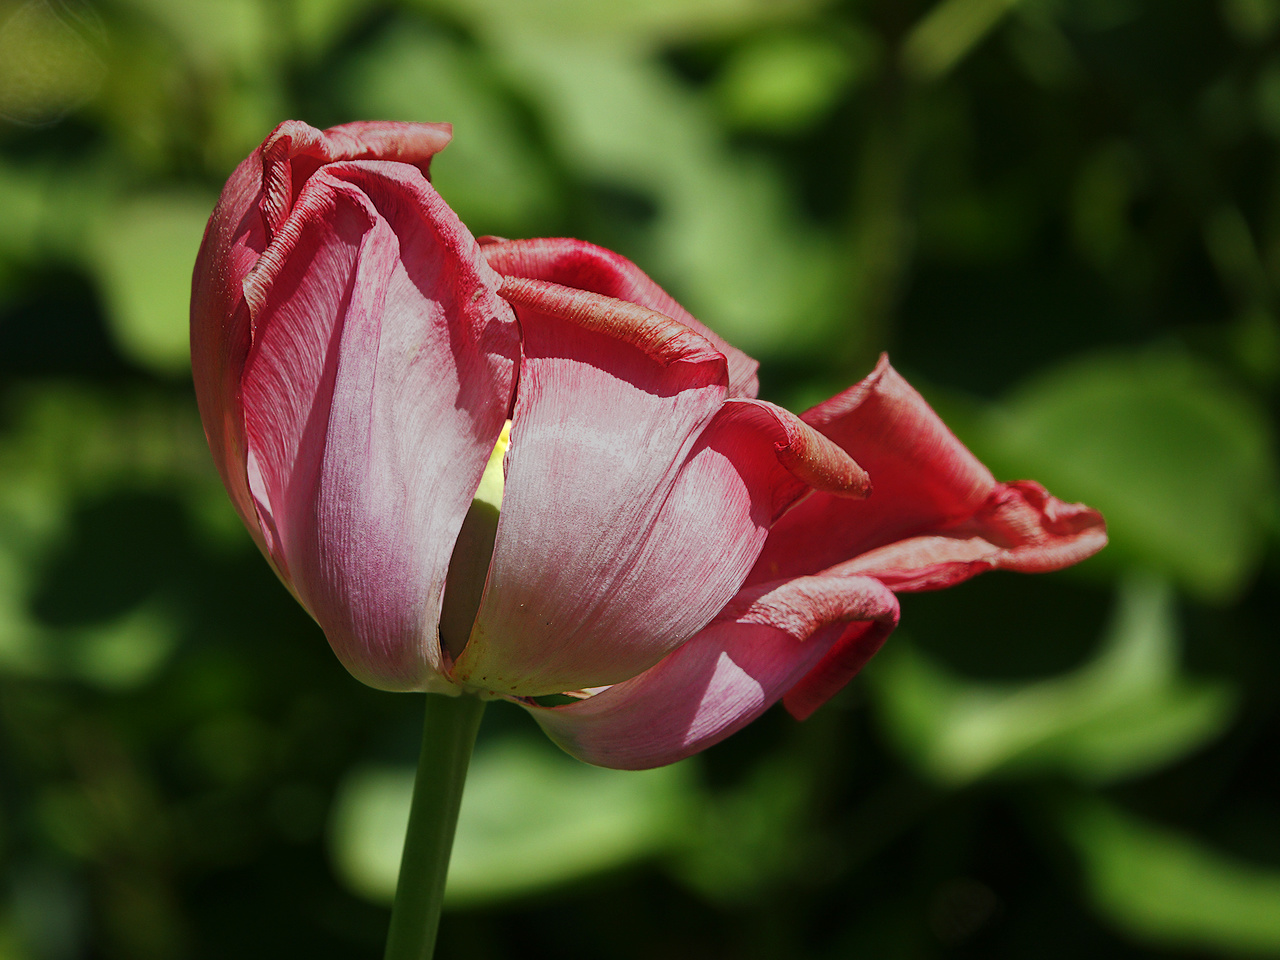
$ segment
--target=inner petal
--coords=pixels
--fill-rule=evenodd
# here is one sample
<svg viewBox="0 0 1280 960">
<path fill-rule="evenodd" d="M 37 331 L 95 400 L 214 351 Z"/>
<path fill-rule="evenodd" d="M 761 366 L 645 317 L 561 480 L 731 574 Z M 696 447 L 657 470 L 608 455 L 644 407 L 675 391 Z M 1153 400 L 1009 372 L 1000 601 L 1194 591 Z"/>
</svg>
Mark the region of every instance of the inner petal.
<svg viewBox="0 0 1280 960">
<path fill-rule="evenodd" d="M 511 421 L 507 420 L 490 456 L 474 498 L 463 523 L 450 560 L 444 593 L 439 630 L 441 643 L 449 658 L 455 660 L 465 647 L 475 621 L 492 557 L 505 483 L 505 456 L 510 444 Z"/>
</svg>

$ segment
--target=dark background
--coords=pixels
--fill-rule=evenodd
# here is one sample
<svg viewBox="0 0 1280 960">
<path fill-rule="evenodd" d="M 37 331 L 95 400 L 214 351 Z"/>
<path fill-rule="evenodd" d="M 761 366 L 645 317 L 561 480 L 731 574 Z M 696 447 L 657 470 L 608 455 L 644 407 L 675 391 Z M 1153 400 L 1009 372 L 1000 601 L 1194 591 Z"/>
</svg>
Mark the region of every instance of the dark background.
<svg viewBox="0 0 1280 960">
<path fill-rule="evenodd" d="M 353 119 L 452 120 L 456 139 L 433 167 L 437 186 L 476 234 L 582 236 L 628 254 L 705 321 L 760 359 L 764 396 L 799 410 L 863 376 L 883 349 L 1002 478 L 1032 477 L 1107 514 L 1113 544 L 1077 570 L 1036 578 L 993 574 L 943 594 L 904 597 L 903 626 L 860 679 L 804 725 L 777 710 L 724 744 L 673 768 L 631 776 L 564 759 L 516 708 L 488 709 L 461 825 L 440 957 L 1011 958 L 1280 957 L 1280 664 L 1274 423 L 1280 379 L 1280 5 L 1273 0 L 864 0 L 417 0 L 0 0 L 0 959 L 379 957 L 419 725 L 420 697 L 372 692 L 348 677 L 251 545 L 227 503 L 204 448 L 186 364 L 186 295 L 201 228 L 225 176 L 283 118 L 325 126 Z"/>
</svg>

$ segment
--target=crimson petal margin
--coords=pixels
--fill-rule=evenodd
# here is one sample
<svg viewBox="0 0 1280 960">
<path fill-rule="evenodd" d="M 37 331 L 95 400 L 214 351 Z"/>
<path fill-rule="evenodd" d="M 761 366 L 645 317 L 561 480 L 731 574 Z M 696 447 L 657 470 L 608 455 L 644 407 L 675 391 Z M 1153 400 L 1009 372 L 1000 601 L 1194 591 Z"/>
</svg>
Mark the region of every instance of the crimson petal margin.
<svg viewBox="0 0 1280 960">
<path fill-rule="evenodd" d="M 833 651 L 850 663 L 864 663 L 875 653 L 899 620 L 897 598 L 880 582 L 871 578 L 818 576 L 762 585 L 742 592 L 717 619 L 650 670 L 581 701 L 553 708 L 522 702 L 547 734 L 572 756 L 597 765 L 625 769 L 643 769 L 675 762 L 721 741 L 763 713 Z"/>
<path fill-rule="evenodd" d="M 986 502 L 969 519 L 943 532 L 911 537 L 874 549 L 828 569 L 826 575 L 872 577 L 897 593 L 944 589 L 987 571 L 1000 569 L 1026 573 L 1048 572 L 1070 566 L 1094 554 L 1106 544 L 1106 530 L 1100 514 L 1084 505 L 1064 503 L 1050 496 L 1039 484 L 1029 481 L 998 485 Z M 859 651 L 837 645 L 785 698 L 785 706 L 798 719 L 805 719 L 847 684 L 866 662 Z"/>
<path fill-rule="evenodd" d="M 863 499 L 870 495 L 872 489 L 870 477 L 849 455 L 790 411 L 766 401 L 756 400 L 728 400 L 725 406 L 726 410 L 751 421 L 764 432 L 774 437 L 774 450 L 778 466 L 792 476 L 792 482 L 776 481 L 775 519 L 802 497 L 815 490 L 840 498 Z"/>
<path fill-rule="evenodd" d="M 417 169 L 401 162 L 361 161 L 327 165 L 311 177 L 245 286 L 255 337 L 243 377 L 250 486 L 272 556 L 349 671 L 366 684 L 385 689 L 446 689 L 435 627 L 452 546 L 508 412 L 519 342 L 511 308 L 495 292 L 499 279 L 481 258 L 476 242 Z"/>
<path fill-rule="evenodd" d="M 875 371 L 862 382 L 802 415 L 803 419 L 860 462 L 875 482 L 875 492 L 862 502 L 815 491 L 775 524 L 747 584 L 815 573 L 872 576 L 897 592 L 940 589 L 993 569 L 1043 573 L 1075 564 L 1100 550 L 1108 540 L 1102 515 L 1083 505 L 1060 502 L 1035 482 L 1000 483 L 952 434 L 923 399 L 882 357 Z M 786 696 L 786 707 L 800 719 L 809 715 L 860 670 L 863 661 L 836 648 Z"/>
<path fill-rule="evenodd" d="M 834 573 L 874 576 L 899 593 L 947 588 L 984 571 L 999 569 L 1024 573 L 1050 572 L 1078 563 L 1100 550 L 1107 542 L 1105 524 L 1097 511 L 1080 504 L 1068 504 L 1051 497 L 1043 487 L 1029 480 L 1000 485 L 971 518 L 942 532 L 908 538 L 865 553 L 830 569 Z"/>
<path fill-rule="evenodd" d="M 817 573 L 877 551 L 888 551 L 874 564 L 855 563 L 848 572 L 897 571 L 894 589 L 928 589 L 924 579 L 911 588 L 906 556 L 894 561 L 889 556 L 911 541 L 924 562 L 922 538 L 940 537 L 956 543 L 976 536 L 985 539 L 993 550 L 1006 550 L 998 566 L 1030 572 L 1057 569 L 1087 557 L 1106 544 L 1105 527 L 1097 511 L 1056 500 L 1033 482 L 998 483 L 987 468 L 955 437 L 924 400 L 882 357 L 875 371 L 858 384 L 803 414 L 801 418 L 854 458 L 865 469 L 876 486 L 871 496 L 861 502 L 816 491 L 776 523 L 748 583 Z M 974 547 L 956 548 L 969 560 Z M 992 567 L 975 564 L 969 575 Z M 935 584 L 951 585 L 964 577 Z"/>
<path fill-rule="evenodd" d="M 301 121 L 285 121 L 277 126 L 260 147 L 263 190 L 259 208 L 269 236 L 273 236 L 287 217 L 295 200 L 309 177 L 322 165 L 341 161 L 364 160 L 396 161 L 412 165 L 428 180 L 430 160 L 450 142 L 453 125 L 446 123 L 406 123 L 359 121 L 337 126 L 321 131 Z"/>
<path fill-rule="evenodd" d="M 707 338 L 728 360 L 728 396 L 754 398 L 758 392 L 757 361 L 723 339 L 695 318 L 630 260 L 612 251 L 581 240 L 566 238 L 543 238 L 509 241 L 482 237 L 482 249 L 490 265 L 502 276 L 542 280 L 634 303 L 676 320 Z"/>
</svg>

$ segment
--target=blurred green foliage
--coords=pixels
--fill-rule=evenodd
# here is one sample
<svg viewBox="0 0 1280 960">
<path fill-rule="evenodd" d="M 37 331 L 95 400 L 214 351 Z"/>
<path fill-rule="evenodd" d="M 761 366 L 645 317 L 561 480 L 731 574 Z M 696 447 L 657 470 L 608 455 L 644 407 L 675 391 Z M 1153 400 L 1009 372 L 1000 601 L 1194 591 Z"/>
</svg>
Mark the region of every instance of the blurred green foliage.
<svg viewBox="0 0 1280 960">
<path fill-rule="evenodd" d="M 760 358 L 765 395 L 800 408 L 860 378 L 883 348 L 1001 477 L 1032 477 L 1107 513 L 1113 545 L 1079 569 L 1038 579 L 990 575 L 946 593 L 904 597 L 904 626 L 861 679 L 804 725 L 776 711 L 703 757 L 639 776 L 583 767 L 557 753 L 516 710 L 489 710 L 464 808 L 441 951 L 446 956 L 911 958 L 1280 957 L 1280 584 L 1275 437 L 1280 381 L 1280 4 L 1275 0 L 236 0 L 0 0 L 0 960 L 379 956 L 419 725 L 419 698 L 376 693 L 353 682 L 253 549 L 226 501 L 205 451 L 185 366 L 187 282 L 204 221 L 227 174 L 281 118 L 326 125 L 362 118 L 453 121 L 456 139 L 433 166 L 437 186 L 477 234 L 582 236 L 630 255 L 707 322 Z"/>
</svg>

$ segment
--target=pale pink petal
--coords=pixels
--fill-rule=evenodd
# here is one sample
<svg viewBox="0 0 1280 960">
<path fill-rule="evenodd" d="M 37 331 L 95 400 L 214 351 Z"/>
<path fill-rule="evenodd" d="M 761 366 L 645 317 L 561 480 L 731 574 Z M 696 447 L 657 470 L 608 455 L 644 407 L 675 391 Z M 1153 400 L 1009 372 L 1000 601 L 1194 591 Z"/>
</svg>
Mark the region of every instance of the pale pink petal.
<svg viewBox="0 0 1280 960">
<path fill-rule="evenodd" d="M 243 377 L 249 480 L 269 548 L 349 671 L 369 685 L 390 689 L 424 689 L 443 684 L 436 626 L 450 553 L 490 452 L 509 412 L 518 342 L 513 314 L 495 292 L 499 278 L 486 266 L 474 240 L 416 168 L 399 162 L 363 161 L 327 165 L 310 177 L 245 286 L 255 337 Z"/>
<path fill-rule="evenodd" d="M 721 338 L 691 315 L 632 262 L 617 253 L 581 240 L 565 238 L 544 238 L 510 241 L 486 238 L 482 242 L 485 256 L 497 272 L 505 276 L 538 279 L 635 303 L 677 320 L 706 337 L 727 359 L 729 397 L 755 397 L 758 391 L 757 362 Z"/>
<path fill-rule="evenodd" d="M 794 500 L 800 485 L 779 460 L 784 454 L 818 472 L 828 470 L 832 484 L 856 485 L 860 476 L 856 463 L 806 444 L 778 409 L 748 401 L 724 405 L 724 358 L 704 337 L 672 319 L 634 304 L 535 280 L 507 278 L 500 290 L 516 307 L 524 338 L 524 356 L 508 454 L 505 491 L 488 582 L 470 641 L 455 665 L 454 678 L 477 689 L 509 695 L 536 695 L 618 682 L 651 666 L 708 622 L 739 589 L 782 502 Z"/>
<path fill-rule="evenodd" d="M 758 717 L 825 658 L 837 653 L 848 663 L 866 663 L 897 623 L 896 597 L 877 580 L 861 577 L 810 577 L 744 590 L 716 620 L 650 670 L 582 701 L 554 708 L 524 703 L 550 737 L 576 757 L 601 766 L 638 770 L 674 762 L 715 744 Z"/>
<path fill-rule="evenodd" d="M 194 270 L 191 309 L 192 372 L 198 404 L 214 460 L 232 501 L 260 548 L 268 552 L 249 491 L 240 383 L 252 338 L 249 313 L 241 284 L 266 248 L 271 236 L 287 215 L 308 177 L 323 163 L 337 160 L 381 157 L 413 164 L 426 176 L 431 157 L 449 142 L 450 125 L 359 122 L 321 131 L 294 120 L 279 125 L 259 148 L 238 166 L 226 184 L 208 224 Z"/>
</svg>

